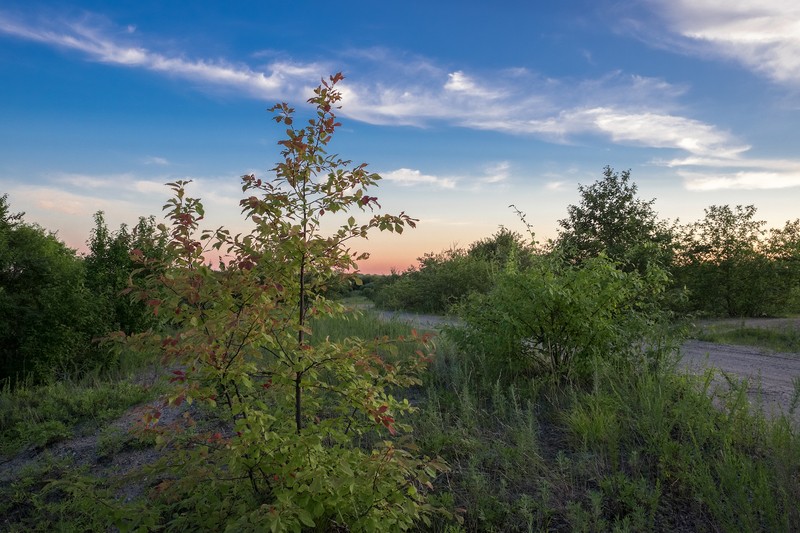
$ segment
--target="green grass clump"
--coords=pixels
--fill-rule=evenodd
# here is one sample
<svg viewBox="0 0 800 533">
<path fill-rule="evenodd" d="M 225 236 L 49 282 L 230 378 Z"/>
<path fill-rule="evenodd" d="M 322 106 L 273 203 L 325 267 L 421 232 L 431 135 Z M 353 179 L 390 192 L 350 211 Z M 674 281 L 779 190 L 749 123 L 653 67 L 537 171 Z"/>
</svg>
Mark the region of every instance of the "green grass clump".
<svg viewBox="0 0 800 533">
<path fill-rule="evenodd" d="M 125 381 L 107 381 L 87 380 L 82 382 L 68 381 L 55 382 L 47 385 L 7 387 L 0 391 L 0 454 L 9 455 L 27 447 L 42 448 L 73 436 L 77 430 L 90 431 L 119 416 L 127 409 L 150 398 L 153 393 L 145 386 Z"/>
<path fill-rule="evenodd" d="M 15 480 L 8 484 L 0 486 L 0 530 L 11 532 L 98 531 L 153 531 L 157 516 L 155 511 L 145 500 L 121 501 L 117 494 L 117 480 L 100 478 L 90 475 L 85 468 L 76 468 L 66 459 L 51 459 L 32 464 L 25 468 Z"/>
</svg>

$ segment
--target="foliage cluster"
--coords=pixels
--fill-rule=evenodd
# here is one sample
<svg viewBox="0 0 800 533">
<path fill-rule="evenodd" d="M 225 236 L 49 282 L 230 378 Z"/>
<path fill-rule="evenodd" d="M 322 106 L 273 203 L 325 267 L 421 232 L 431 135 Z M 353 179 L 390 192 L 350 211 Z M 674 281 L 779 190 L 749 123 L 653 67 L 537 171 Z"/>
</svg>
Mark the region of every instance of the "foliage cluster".
<svg viewBox="0 0 800 533">
<path fill-rule="evenodd" d="M 336 127 L 335 106 L 341 96 L 336 87 L 342 75 L 335 75 L 318 87 L 310 101 L 316 113 L 303 128 L 295 125 L 295 110 L 283 103 L 272 108 L 277 122 L 287 127 L 274 179 L 265 181 L 248 174 L 241 179 L 245 197 L 240 204 L 253 229 L 249 234 L 232 235 L 226 230 L 198 231 L 204 212 L 201 201 L 186 195 L 186 181 L 170 184 L 174 194 L 165 207 L 170 224 L 165 259 L 140 258 L 148 271 L 138 295 L 163 322 L 164 334 L 150 333 L 125 337 L 125 350 L 158 351 L 173 369 L 171 404 L 194 402 L 214 411 L 224 430 L 182 439 L 165 427 L 161 439 L 173 448 L 160 465 L 166 479 L 158 491 L 168 529 L 300 530 L 305 529 L 404 530 L 431 514 L 424 497 L 441 465 L 418 454 L 400 437 L 411 430 L 401 417 L 414 410 L 407 400 L 396 399 L 395 392 L 420 382 L 418 376 L 427 361 L 424 338 L 332 339 L 315 331 L 315 321 L 342 316 L 343 306 L 324 297 L 328 287 L 352 276 L 356 259 L 366 257 L 351 251 L 348 244 L 375 229 L 399 232 L 416 222 L 407 215 L 374 214 L 362 224 L 352 215 L 330 234 L 323 231 L 323 217 L 379 208 L 378 199 L 368 194 L 380 177 L 326 151 Z M 216 249 L 224 253 L 216 270 L 206 264 L 203 253 Z M 410 356 L 399 357 L 397 344 L 416 344 Z"/>
<path fill-rule="evenodd" d="M 580 204 L 567 206 L 568 217 L 559 221 L 561 228 L 557 244 L 571 260 L 577 263 L 602 254 L 617 262 L 624 271 L 636 270 L 643 274 L 650 265 L 667 266 L 671 263 L 672 252 L 673 230 L 666 222 L 659 220 L 653 207 L 655 200 L 644 201 L 637 197 L 638 188 L 630 177 L 630 171 L 616 172 L 609 165 L 603 169 L 603 178 L 588 186 L 580 185 L 578 189 L 581 197 Z"/>
<path fill-rule="evenodd" d="M 11 215 L 5 194 L 0 200 L 0 379 L 47 375 L 48 373 L 69 370 L 71 365 L 80 364 L 85 357 L 90 340 L 89 326 L 87 318 L 90 305 L 90 295 L 82 284 L 83 273 L 82 266 L 73 251 L 64 246 L 56 237 L 38 226 L 24 223 L 21 214 Z"/>
<path fill-rule="evenodd" d="M 766 231 L 766 222 L 756 219 L 756 208 L 752 206 L 726 206 L 707 207 L 704 219 L 684 227 L 677 241 L 677 256 L 673 269 L 677 282 L 689 288 L 693 310 L 712 316 L 747 317 L 797 313 L 800 309 L 798 298 L 800 290 L 800 220 L 790 221 L 783 228 Z"/>
<path fill-rule="evenodd" d="M 561 228 L 558 238 L 546 249 L 536 249 L 534 245 L 524 243 L 519 236 L 504 229 L 491 238 L 474 243 L 468 252 L 461 249 L 436 254 L 430 253 L 419 259 L 420 265 L 375 286 L 369 297 L 381 307 L 426 312 L 444 312 L 471 293 L 488 293 L 508 261 L 508 253 L 485 253 L 493 247 L 514 251 L 512 262 L 522 272 L 532 265 L 534 256 L 553 254 L 576 266 L 602 255 L 614 262 L 617 269 L 625 273 L 636 272 L 645 277 L 656 269 L 663 269 L 672 280 L 664 296 L 675 312 L 729 317 L 790 315 L 800 313 L 800 219 L 786 222 L 785 227 L 766 230 L 765 222 L 757 220 L 755 206 L 709 206 L 702 220 L 684 225 L 659 219 L 654 209 L 654 200 L 644 201 L 637 197 L 638 189 L 627 170 L 620 173 L 606 166 L 602 178 L 591 185 L 578 187 L 581 197 L 579 204 L 567 206 L 568 217 L 559 221 Z"/>
<path fill-rule="evenodd" d="M 487 294 L 473 294 L 457 309 L 466 326 L 450 331 L 464 350 L 481 350 L 491 363 L 485 370 L 492 374 L 550 375 L 560 379 L 585 381 L 591 377 L 598 358 L 623 364 L 642 355 L 657 363 L 663 349 L 671 343 L 672 315 L 663 310 L 662 302 L 669 279 L 665 270 L 651 263 L 643 275 L 635 270 L 626 272 L 604 254 L 586 259 L 579 266 L 573 265 L 554 255 L 537 257 L 531 268 L 520 271 L 509 269 L 496 276 L 494 285 Z"/>
<path fill-rule="evenodd" d="M 25 223 L 21 214 L 11 214 L 6 195 L 0 197 L 0 381 L 7 380 L 12 383 L 27 381 L 41 382 L 57 378 L 82 376 L 88 373 L 111 369 L 120 363 L 108 350 L 99 346 L 94 340 L 114 330 L 140 331 L 150 325 L 149 312 L 140 304 L 133 303 L 119 293 L 127 287 L 134 265 L 129 254 L 135 247 L 142 247 L 149 254 L 157 254 L 163 243 L 159 241 L 153 219 L 141 218 L 131 234 L 124 225 L 117 232 L 109 233 L 101 212 L 95 215 L 96 226 L 89 242 L 90 254 L 84 258 L 79 257 L 53 234 L 34 224 Z"/>
<path fill-rule="evenodd" d="M 409 269 L 401 275 L 393 276 L 389 281 L 368 294 L 379 307 L 390 309 L 401 309 L 425 313 L 444 313 L 471 293 L 484 293 L 490 289 L 494 274 L 508 267 L 525 268 L 531 264 L 535 253 L 519 234 L 501 227 L 493 236 L 473 243 L 468 249 L 455 248 L 439 253 L 428 253 L 418 259 L 419 265 Z"/>
</svg>

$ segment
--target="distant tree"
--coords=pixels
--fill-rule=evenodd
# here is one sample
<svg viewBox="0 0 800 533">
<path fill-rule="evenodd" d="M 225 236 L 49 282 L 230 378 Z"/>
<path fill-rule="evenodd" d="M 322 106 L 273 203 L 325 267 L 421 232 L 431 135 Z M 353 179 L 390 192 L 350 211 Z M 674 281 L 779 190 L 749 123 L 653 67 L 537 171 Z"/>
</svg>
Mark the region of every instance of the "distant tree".
<svg viewBox="0 0 800 533">
<path fill-rule="evenodd" d="M 67 247 L 53 234 L 36 225 L 24 223 L 21 214 L 11 214 L 5 194 L 0 200 L 0 378 L 15 381 L 22 378 L 40 380 L 86 367 L 90 338 L 86 326 L 87 293 L 83 284 L 83 266 L 73 250 Z"/>
<path fill-rule="evenodd" d="M 684 227 L 680 240 L 680 251 L 676 271 L 679 281 L 690 290 L 692 302 L 697 310 L 717 315 L 740 316 L 758 316 L 769 312 L 773 304 L 772 280 L 770 260 L 762 250 L 762 239 L 765 234 L 765 221 L 756 219 L 756 209 L 754 205 L 730 207 L 713 205 L 706 209 L 704 219 Z"/>
<path fill-rule="evenodd" d="M 128 334 L 144 330 L 155 322 L 153 315 L 142 302 L 136 301 L 123 292 L 132 283 L 137 283 L 145 274 L 138 271 L 140 264 L 132 259 L 131 253 L 135 250 L 139 250 L 144 258 L 162 258 L 166 250 L 167 235 L 157 229 L 154 217 L 141 217 L 131 232 L 124 223 L 114 232 L 109 231 L 102 210 L 94 214 L 95 225 L 88 241 L 89 253 L 85 258 L 86 276 L 86 286 L 94 296 L 93 314 L 97 317 L 95 323 L 96 335 L 106 334 L 110 331 L 121 330 Z"/>
<path fill-rule="evenodd" d="M 484 292 L 489 289 L 493 266 L 489 261 L 471 256 L 462 248 L 452 248 L 438 253 L 427 253 L 418 258 L 418 266 L 410 268 L 398 276 L 392 278 L 382 285 L 372 294 L 372 298 L 379 307 L 427 313 L 444 313 L 454 304 L 471 292 Z"/>
<path fill-rule="evenodd" d="M 567 218 L 558 221 L 561 229 L 557 244 L 572 261 L 582 262 L 603 252 L 612 260 L 622 264 L 624 270 L 637 270 L 644 273 L 648 264 L 655 262 L 660 265 L 668 265 L 671 260 L 672 232 L 665 222 L 659 221 L 653 206 L 655 200 L 643 201 L 637 197 L 637 185 L 630 179 L 630 170 L 617 173 L 609 166 L 605 166 L 602 178 L 589 186 L 578 186 L 581 197 L 579 205 L 569 205 Z"/>
<path fill-rule="evenodd" d="M 525 242 L 524 238 L 518 233 L 501 227 L 495 234 L 488 238 L 482 239 L 471 244 L 467 252 L 470 257 L 486 261 L 502 268 L 511 262 L 516 268 L 525 268 L 530 266 L 533 253 L 531 244 Z"/>
<path fill-rule="evenodd" d="M 782 313 L 800 313 L 800 218 L 793 221 L 787 221 L 783 228 L 771 230 L 767 243 L 766 250 L 773 264 L 775 272 L 775 289 Z"/>
</svg>

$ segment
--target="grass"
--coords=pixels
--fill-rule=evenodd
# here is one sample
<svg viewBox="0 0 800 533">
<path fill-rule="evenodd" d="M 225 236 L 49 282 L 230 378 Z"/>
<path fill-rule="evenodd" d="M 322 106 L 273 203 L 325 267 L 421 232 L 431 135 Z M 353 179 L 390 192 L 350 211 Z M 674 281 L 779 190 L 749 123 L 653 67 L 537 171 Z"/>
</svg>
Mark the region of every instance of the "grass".
<svg viewBox="0 0 800 533">
<path fill-rule="evenodd" d="M 422 453 L 443 458 L 450 465 L 429 495 L 431 503 L 446 510 L 427 530 L 443 532 L 476 531 L 800 531 L 800 435 L 786 418 L 768 421 L 745 401 L 746 383 L 735 383 L 725 392 L 710 393 L 713 375 L 692 376 L 675 373 L 669 366 L 647 370 L 597 365 L 595 385 L 589 388 L 541 377 L 527 378 L 507 374 L 491 380 L 481 353 L 463 353 L 444 336 L 436 338 L 436 353 L 421 387 L 397 393 L 411 395 L 419 410 L 408 420 L 415 429 L 411 437 Z M 0 526 L 10 530 L 105 529 L 110 524 L 156 526 L 159 509 L 143 499 L 123 503 L 115 493 L 115 479 L 102 479 L 56 460 L 33 467 L 12 484 L 0 488 Z M 121 379 L 113 382 L 67 383 L 2 392 L 3 443 L 12 430 L 23 433 L 8 441 L 33 443 L 62 438 L 82 423 L 100 427 L 128 404 L 150 393 L 145 388 Z M 362 338 L 411 337 L 409 325 L 380 319 L 372 312 L 336 319 L 319 319 L 312 324 L 314 338 L 358 336 Z M 128 436 L 109 428 L 100 432 L 99 456 L 108 457 L 131 445 Z M 400 343 L 392 358 L 413 354 L 413 346 Z"/>
<path fill-rule="evenodd" d="M 41 449 L 79 434 L 93 431 L 119 416 L 130 407 L 151 398 L 153 394 L 149 387 L 124 380 L 113 380 L 86 379 L 79 381 L 66 380 L 39 386 L 20 386 L 12 390 L 9 386 L 0 391 L 0 454 L 8 456 L 24 448 Z"/>
<path fill-rule="evenodd" d="M 711 324 L 698 327 L 693 334 L 695 339 L 716 343 L 752 346 L 785 353 L 800 353 L 800 329 L 794 327 L 786 326 L 779 328 L 755 327 L 748 327 L 743 322 L 737 325 L 726 323 Z"/>
<path fill-rule="evenodd" d="M 154 444 L 108 425 L 131 407 L 149 400 L 162 392 L 163 387 L 144 375 L 157 372 L 143 360 L 131 360 L 113 370 L 39 385 L 22 383 L 13 388 L 7 383 L 0 391 L 0 458 L 6 461 L 25 449 L 42 452 L 7 481 L 0 484 L 0 529 L 4 531 L 92 531 L 107 530 L 112 523 L 126 531 L 130 525 L 145 523 L 153 514 L 138 502 L 122 502 L 117 496 L 120 480 L 91 475 L 85 467 L 77 467 L 68 457 L 54 458 L 47 449 L 59 442 L 99 431 L 96 455 L 99 462 L 110 461 L 114 454 L 133 447 L 150 446 Z"/>
<path fill-rule="evenodd" d="M 512 376 L 492 383 L 483 382 L 481 355 L 461 353 L 443 339 L 426 385 L 427 398 L 416 426 L 418 442 L 426 452 L 439 454 L 451 465 L 451 471 L 440 483 L 438 499 L 462 510 L 464 531 L 782 531 L 800 529 L 800 514 L 795 503 L 800 501 L 800 438 L 788 418 L 768 421 L 758 412 L 751 412 L 745 396 L 746 384 L 740 383 L 718 396 L 709 394 L 712 375 L 694 376 L 680 375 L 668 367 L 650 371 L 625 372 L 599 364 L 597 386 L 590 389 L 539 380 L 519 380 Z"/>
</svg>

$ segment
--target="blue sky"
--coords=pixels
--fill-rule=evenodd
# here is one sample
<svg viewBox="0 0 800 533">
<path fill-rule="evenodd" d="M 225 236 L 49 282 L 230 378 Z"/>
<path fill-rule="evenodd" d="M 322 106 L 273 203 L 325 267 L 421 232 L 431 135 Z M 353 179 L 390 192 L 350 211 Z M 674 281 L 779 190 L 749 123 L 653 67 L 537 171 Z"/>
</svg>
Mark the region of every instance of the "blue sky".
<svg viewBox="0 0 800 533">
<path fill-rule="evenodd" d="M 377 195 L 387 212 L 404 210 L 421 220 L 418 228 L 400 237 L 377 235 L 359 249 L 373 252 L 365 272 L 406 267 L 425 252 L 465 245 L 494 233 L 500 225 L 523 230 L 508 204 L 524 210 L 540 238 L 554 237 L 568 204 L 579 201 L 577 186 L 598 180 L 605 165 L 630 170 L 643 199 L 656 198 L 655 208 L 663 218 L 696 221 L 711 204 L 756 204 L 760 217 L 775 228 L 800 215 L 800 4 L 792 0 L 685 0 L 525 2 L 270 2 L 45 2 L 6 0 L 0 7 L 0 192 L 7 192 L 13 210 L 55 232 L 72 247 L 82 249 L 92 224 L 92 212 L 102 209 L 111 225 L 135 221 L 139 215 L 158 214 L 169 193 L 162 183 L 179 179 L 195 179 L 191 192 L 204 199 L 209 225 L 245 229 L 238 210 L 239 176 L 251 172 L 266 178 L 277 157 L 280 129 L 265 110 L 278 100 L 301 106 L 321 77 L 343 71 L 342 127 L 331 149 L 384 175 Z"/>
</svg>

